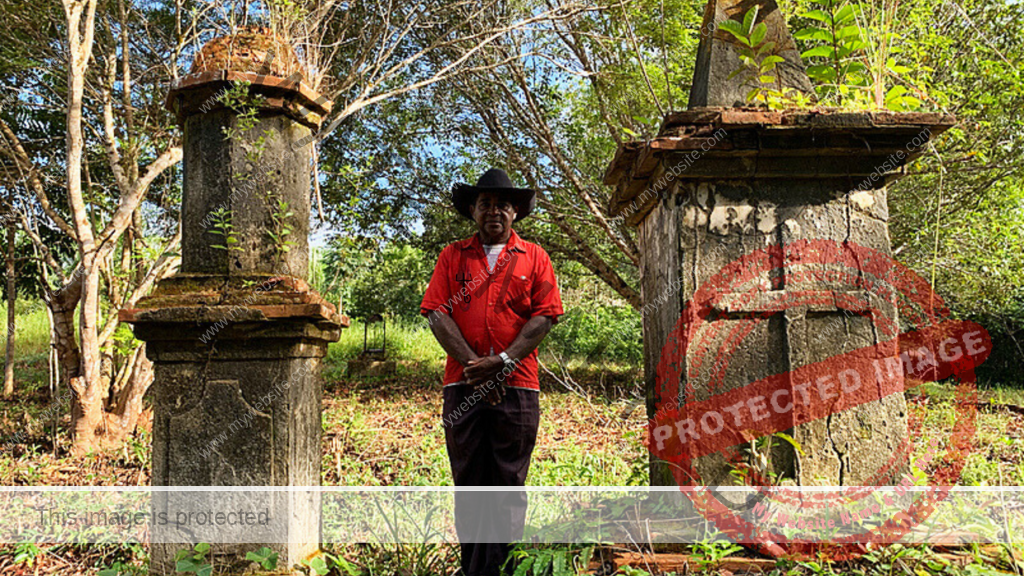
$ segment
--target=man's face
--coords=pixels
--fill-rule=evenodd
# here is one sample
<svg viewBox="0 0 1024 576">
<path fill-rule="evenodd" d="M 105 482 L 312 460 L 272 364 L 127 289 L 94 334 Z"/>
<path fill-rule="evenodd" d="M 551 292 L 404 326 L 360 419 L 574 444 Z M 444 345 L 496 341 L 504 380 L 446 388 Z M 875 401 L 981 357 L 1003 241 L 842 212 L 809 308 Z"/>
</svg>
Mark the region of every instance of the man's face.
<svg viewBox="0 0 1024 576">
<path fill-rule="evenodd" d="M 494 238 L 500 238 L 510 229 L 516 215 L 515 206 L 506 198 L 498 194 L 490 192 L 482 192 L 478 196 L 473 206 L 473 217 L 481 233 L 486 236 Z"/>
</svg>

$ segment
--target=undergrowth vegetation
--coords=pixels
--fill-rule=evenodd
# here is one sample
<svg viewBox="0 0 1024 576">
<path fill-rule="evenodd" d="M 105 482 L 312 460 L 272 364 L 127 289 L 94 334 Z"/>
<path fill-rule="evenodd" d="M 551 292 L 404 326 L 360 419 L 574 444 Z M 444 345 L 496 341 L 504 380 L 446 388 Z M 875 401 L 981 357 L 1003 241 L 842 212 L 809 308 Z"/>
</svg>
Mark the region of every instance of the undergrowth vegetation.
<svg viewBox="0 0 1024 576">
<path fill-rule="evenodd" d="M 647 483 L 646 425 L 636 315 L 597 306 L 574 308 L 555 329 L 540 351 L 542 421 L 527 483 L 534 486 L 641 486 Z M 391 318 L 387 326 L 387 355 L 398 363 L 396 373 L 385 377 L 349 376 L 347 364 L 363 351 L 364 325 L 357 318 L 330 349 L 324 372 L 322 479 L 324 485 L 397 486 L 447 486 L 452 484 L 440 418 L 440 376 L 444 355 L 422 318 Z M 148 485 L 151 464 L 150 433 L 146 425 L 118 452 L 74 458 L 67 453 L 67 411 L 55 409 L 46 384 L 47 321 L 39 303 L 19 302 L 18 369 L 19 395 L 0 404 L 0 438 L 9 449 L 0 454 L 0 483 L 8 485 Z M 981 388 L 976 438 L 962 475 L 963 485 L 1024 485 L 1024 417 L 1013 408 L 1024 404 L 1024 390 L 987 384 Z M 1008 549 L 981 546 L 956 562 L 927 548 L 879 548 L 873 561 L 834 566 L 826 562 L 780 562 L 764 573 L 782 576 L 847 573 L 874 576 L 905 573 L 935 575 L 999 574 L 993 566 L 1013 570 Z M 404 545 L 344 545 L 329 545 L 321 562 L 303 568 L 309 573 L 354 575 L 397 574 L 430 575 L 451 573 L 458 564 L 458 546 L 442 544 Z M 0 571 L 59 571 L 61 565 L 90 566 L 91 573 L 113 576 L 145 573 L 149 554 L 143 545 L 116 547 L 24 545 L 0 547 Z M 574 545 L 520 546 L 509 575 L 569 574 L 584 565 L 588 546 Z M 951 385 L 930 384 L 908 396 L 910 412 L 921 421 L 922 438 L 944 437 L 958 415 Z M 716 572 L 723 557 L 750 553 L 710 542 L 686 548 L 691 573 Z M 212 574 L 225 574 L 228 568 L 192 549 L 181 565 L 192 574 L 209 568 Z M 253 548 L 251 569 L 271 574 L 272 557 Z M 616 547 L 600 546 L 589 549 L 594 562 L 612 557 Z M 370 325 L 369 347 L 379 347 L 382 325 Z M 651 575 L 642 565 L 622 566 L 618 574 Z M 917 458 L 928 442 L 919 442 Z"/>
</svg>

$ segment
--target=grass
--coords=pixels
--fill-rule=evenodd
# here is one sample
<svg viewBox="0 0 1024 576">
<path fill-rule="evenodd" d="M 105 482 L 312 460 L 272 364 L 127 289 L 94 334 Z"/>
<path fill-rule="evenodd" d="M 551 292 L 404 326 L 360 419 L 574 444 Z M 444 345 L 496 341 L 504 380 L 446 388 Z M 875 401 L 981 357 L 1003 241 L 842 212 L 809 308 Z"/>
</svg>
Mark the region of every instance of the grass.
<svg viewBox="0 0 1024 576">
<path fill-rule="evenodd" d="M 329 485 L 427 485 L 450 486 L 452 481 L 441 420 L 441 400 L 440 385 L 436 374 L 424 373 L 418 379 L 407 374 L 368 382 L 343 379 L 332 384 L 326 397 L 323 415 L 324 428 L 323 483 Z M 646 467 L 646 450 L 641 441 L 645 423 L 640 410 L 631 410 L 626 418 L 621 417 L 632 405 L 631 401 L 600 398 L 589 399 L 553 388 L 550 382 L 541 391 L 541 422 L 528 480 L 529 485 L 634 485 L 647 477 L 637 469 Z"/>
<path fill-rule="evenodd" d="M 345 364 L 363 350 L 363 325 L 356 320 L 329 349 L 324 368 L 322 479 L 324 485 L 452 485 L 440 416 L 441 405 L 440 382 L 444 354 L 424 321 L 394 322 L 388 326 L 388 356 L 399 361 L 396 375 L 379 378 L 349 378 Z M 541 425 L 528 479 L 528 485 L 645 485 L 648 453 L 641 440 L 646 436 L 640 366 L 568 356 L 561 345 L 544 345 L 540 357 L 547 371 L 541 370 Z M 38 416 L 49 403 L 46 381 L 47 320 L 40 303 L 19 302 L 17 337 L 17 397 L 0 402 L 0 442 L 17 431 L 29 431 L 23 442 L 0 455 L 0 485 L 147 485 L 151 464 L 148 433 L 144 428 L 120 452 L 73 458 L 49 442 L 51 422 L 41 422 Z M 1024 405 L 1024 389 L 991 384 L 980 388 L 980 398 L 988 404 L 979 413 L 974 449 L 967 459 L 961 482 L 968 485 L 1024 485 L 1024 417 L 1000 405 Z M 0 574 L 9 569 L 66 573 L 64 566 L 91 572 L 101 567 L 146 565 L 145 549 L 61 546 L 28 547 L 0 546 Z M 375 574 L 450 574 L 458 563 L 457 545 L 341 545 L 327 551 Z M 909 409 L 922 420 L 921 436 L 945 438 L 958 415 L 951 386 L 931 383 L 924 387 L 928 400 L 910 394 Z M 798 575 L 843 573 L 886 574 L 864 566 L 831 567 L 824 564 L 788 563 L 769 573 Z M 968 574 L 997 573 L 975 562 L 970 569 L 950 568 L 928 574 Z M 68 416 L 64 416 L 56 437 L 67 438 Z M 538 548 L 556 551 L 559 545 Z M 918 442 L 919 453 L 928 442 Z"/>
<path fill-rule="evenodd" d="M 20 300 L 16 300 L 15 348 L 15 376 L 16 388 L 30 391 L 47 387 L 47 375 L 46 364 L 49 347 L 49 326 L 45 306 L 40 300 Z M 0 350 L 6 350 L 8 335 L 6 328 L 7 305 L 5 301 L 0 306 L 0 319 L 3 323 L 3 329 L 0 329 Z"/>
<path fill-rule="evenodd" d="M 20 361 L 30 362 L 40 357 L 45 358 L 49 344 L 49 328 L 45 306 L 41 300 L 28 300 L 20 299 L 16 301 L 15 313 L 16 319 L 15 342 L 15 350 L 16 358 Z M 7 304 L 5 300 L 0 306 L 0 318 L 4 324 L 4 329 L 0 331 L 0 347 L 6 349 L 7 337 L 6 323 L 7 313 Z"/>
<path fill-rule="evenodd" d="M 1024 415 L 1000 409 L 1000 405 L 1024 406 L 1024 391 L 1015 388 L 992 385 L 979 387 L 979 400 L 989 403 L 977 411 L 973 449 L 966 457 L 959 484 L 966 486 L 1024 486 Z M 941 438 L 940 454 L 945 451 L 949 433 L 960 416 L 956 403 L 954 386 L 947 384 L 930 383 L 923 386 L 922 394 L 908 394 L 908 409 L 922 421 L 921 438 Z M 927 442 L 921 441 L 917 443 L 915 457 L 922 456 L 927 447 Z M 926 472 L 930 475 L 943 463 L 937 458 Z"/>
</svg>

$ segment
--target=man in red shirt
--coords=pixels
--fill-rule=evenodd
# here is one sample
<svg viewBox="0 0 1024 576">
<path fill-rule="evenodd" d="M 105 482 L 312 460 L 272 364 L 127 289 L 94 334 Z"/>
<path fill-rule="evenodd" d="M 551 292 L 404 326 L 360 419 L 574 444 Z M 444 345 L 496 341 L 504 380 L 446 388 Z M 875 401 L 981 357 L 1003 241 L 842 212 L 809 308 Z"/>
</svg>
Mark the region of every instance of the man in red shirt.
<svg viewBox="0 0 1024 576">
<path fill-rule="evenodd" d="M 524 486 L 537 433 L 540 414 L 536 348 L 564 312 L 550 259 L 543 249 L 518 237 L 511 224 L 529 215 L 536 203 L 535 191 L 514 187 L 504 171 L 493 169 L 485 173 L 474 186 L 459 184 L 453 190 L 453 204 L 462 215 L 475 221 L 479 232 L 470 238 L 447 246 L 441 253 L 421 305 L 421 313 L 428 318 L 433 333 L 448 355 L 443 384 L 443 421 L 455 486 Z M 527 502 L 524 491 L 466 493 L 456 493 L 456 525 L 462 552 L 462 576 L 496 576 L 509 554 L 509 542 L 522 537 Z"/>
</svg>

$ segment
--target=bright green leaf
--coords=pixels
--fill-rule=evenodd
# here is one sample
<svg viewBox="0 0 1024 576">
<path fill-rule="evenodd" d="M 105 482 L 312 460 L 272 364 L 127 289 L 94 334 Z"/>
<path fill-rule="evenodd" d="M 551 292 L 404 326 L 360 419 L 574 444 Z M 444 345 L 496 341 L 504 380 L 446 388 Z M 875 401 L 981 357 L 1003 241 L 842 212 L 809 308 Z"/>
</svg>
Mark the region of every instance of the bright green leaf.
<svg viewBox="0 0 1024 576">
<path fill-rule="evenodd" d="M 803 52 L 800 57 L 804 58 L 819 57 L 831 58 L 833 54 L 833 47 L 829 46 L 819 46 Z"/>
<path fill-rule="evenodd" d="M 514 576 L 526 576 L 533 562 L 534 558 L 532 557 L 528 557 L 521 562 L 514 572 Z"/>
<path fill-rule="evenodd" d="M 837 25 L 845 23 L 853 19 L 855 15 L 855 9 L 853 5 L 847 4 L 840 9 L 835 15 L 835 21 Z"/>
<path fill-rule="evenodd" d="M 543 552 L 535 558 L 532 571 L 534 576 L 540 576 L 545 573 L 551 561 L 552 555 L 549 553 Z"/>
<path fill-rule="evenodd" d="M 861 30 L 859 26 L 855 25 L 850 25 L 842 28 L 837 32 L 836 36 L 838 39 L 855 38 L 859 38 L 861 34 Z"/>
<path fill-rule="evenodd" d="M 807 67 L 807 72 L 809 76 L 818 80 L 831 81 L 835 81 L 835 71 L 832 67 L 825 65 L 813 65 Z"/>
<path fill-rule="evenodd" d="M 719 29 L 724 30 L 730 33 L 739 39 L 745 39 L 745 34 L 740 24 L 733 20 L 725 20 L 718 24 Z"/>
<path fill-rule="evenodd" d="M 754 23 L 756 21 L 760 5 L 755 4 L 752 8 L 747 11 L 744 17 L 743 25 L 743 29 L 746 33 L 750 33 L 753 29 Z"/>
<path fill-rule="evenodd" d="M 739 67 L 731 72 L 728 76 L 727 79 L 731 79 L 742 73 L 748 69 L 745 67 Z"/>
<path fill-rule="evenodd" d="M 901 66 L 896 63 L 895 59 L 890 57 L 886 62 L 886 67 L 891 71 L 897 74 L 903 74 L 911 71 L 910 67 Z"/>
<path fill-rule="evenodd" d="M 830 31 L 816 27 L 807 27 L 794 33 L 794 38 L 801 40 L 816 40 L 831 43 L 833 42 L 833 37 Z"/>
<path fill-rule="evenodd" d="M 825 12 L 821 10 L 812 10 L 812 11 L 802 14 L 801 13 L 801 17 L 820 21 L 825 23 L 829 23 L 831 19 L 829 15 Z"/>
<path fill-rule="evenodd" d="M 804 455 L 804 452 L 801 447 L 800 443 L 790 436 L 782 432 L 778 432 L 773 435 L 787 442 L 795 448 L 800 455 Z"/>
<path fill-rule="evenodd" d="M 885 95 L 884 99 L 887 107 L 896 106 L 900 105 L 901 96 L 907 92 L 906 88 L 902 86 L 893 86 Z"/>
<path fill-rule="evenodd" d="M 854 51 L 861 50 L 867 47 L 867 43 L 858 39 L 853 40 L 849 40 L 844 43 L 844 47 L 848 47 L 850 50 Z"/>
<path fill-rule="evenodd" d="M 558 550 L 553 557 L 552 570 L 554 576 L 561 576 L 566 573 L 566 554 L 565 550 Z"/>
<path fill-rule="evenodd" d="M 760 22 L 762 23 L 757 24 L 751 34 L 750 42 L 751 47 L 756 46 L 763 42 L 765 37 L 767 33 L 767 26 L 764 22 Z"/>
</svg>

